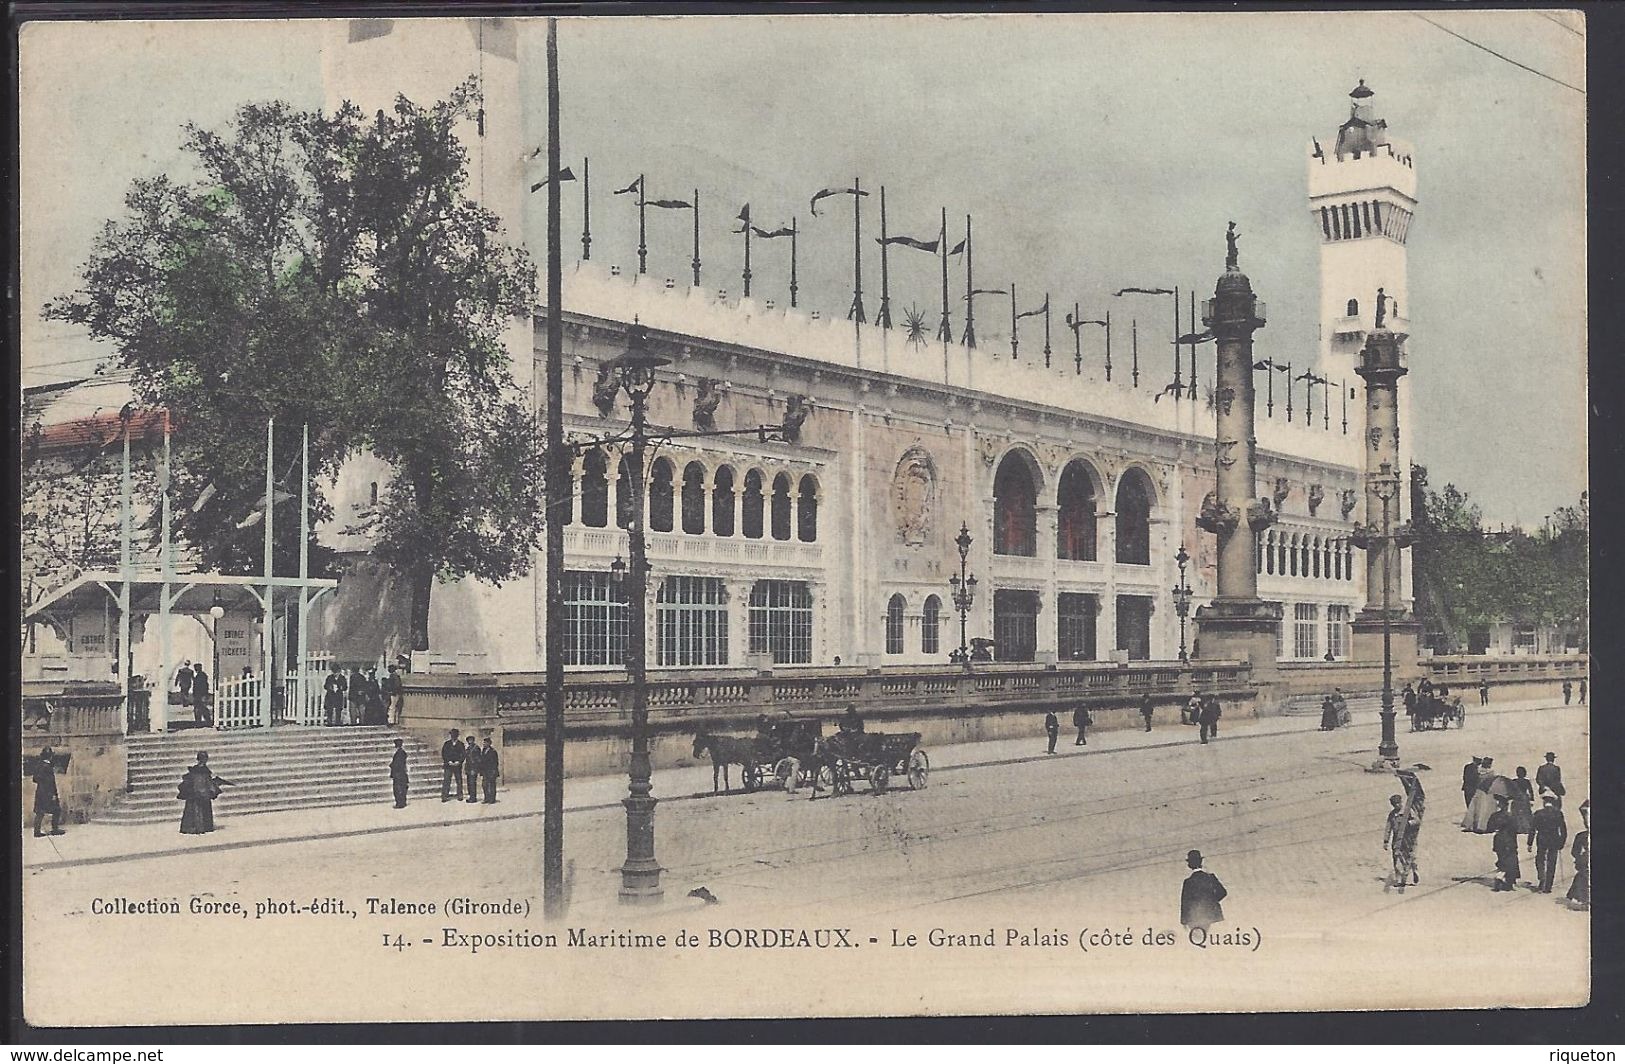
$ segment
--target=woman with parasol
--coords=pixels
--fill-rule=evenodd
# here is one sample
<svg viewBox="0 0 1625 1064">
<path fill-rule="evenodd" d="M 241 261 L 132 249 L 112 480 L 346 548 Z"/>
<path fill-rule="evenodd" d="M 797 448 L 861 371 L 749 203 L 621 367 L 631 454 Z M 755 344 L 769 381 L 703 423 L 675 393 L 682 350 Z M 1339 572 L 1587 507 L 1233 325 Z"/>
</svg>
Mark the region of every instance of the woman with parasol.
<svg viewBox="0 0 1625 1064">
<path fill-rule="evenodd" d="M 222 785 L 235 785 L 232 781 L 214 775 L 208 765 L 208 753 L 199 751 L 196 763 L 190 767 L 180 781 L 177 797 L 185 802 L 180 828 L 181 833 L 192 834 L 203 834 L 215 830 L 211 803 L 221 792 Z"/>
<path fill-rule="evenodd" d="M 1491 823 L 1491 818 L 1496 811 L 1498 799 L 1510 798 L 1511 788 L 1509 779 L 1494 773 L 1493 758 L 1485 757 L 1481 762 L 1477 784 L 1461 823 L 1462 830 L 1483 834 L 1490 833 L 1497 829 Z"/>
</svg>

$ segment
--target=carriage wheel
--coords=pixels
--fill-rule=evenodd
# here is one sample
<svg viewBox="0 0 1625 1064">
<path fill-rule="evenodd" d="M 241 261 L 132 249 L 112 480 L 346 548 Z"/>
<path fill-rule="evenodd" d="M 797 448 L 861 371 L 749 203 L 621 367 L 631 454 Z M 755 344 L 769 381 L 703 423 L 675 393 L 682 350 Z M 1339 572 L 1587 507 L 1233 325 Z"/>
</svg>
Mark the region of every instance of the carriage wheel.
<svg viewBox="0 0 1625 1064">
<path fill-rule="evenodd" d="M 871 792 L 876 793 L 884 793 L 889 787 L 890 767 L 883 764 L 872 767 L 870 775 Z"/>
<path fill-rule="evenodd" d="M 746 793 L 751 793 L 761 789 L 764 777 L 763 770 L 757 765 L 745 765 L 743 769 L 743 786 Z"/>
<path fill-rule="evenodd" d="M 846 762 L 838 761 L 835 766 L 834 771 L 833 791 L 834 795 L 839 796 L 852 793 L 853 789 L 851 772 Z"/>
<path fill-rule="evenodd" d="M 917 749 L 910 754 L 907 773 L 911 788 L 918 790 L 926 788 L 929 770 L 929 760 L 925 750 Z"/>
</svg>

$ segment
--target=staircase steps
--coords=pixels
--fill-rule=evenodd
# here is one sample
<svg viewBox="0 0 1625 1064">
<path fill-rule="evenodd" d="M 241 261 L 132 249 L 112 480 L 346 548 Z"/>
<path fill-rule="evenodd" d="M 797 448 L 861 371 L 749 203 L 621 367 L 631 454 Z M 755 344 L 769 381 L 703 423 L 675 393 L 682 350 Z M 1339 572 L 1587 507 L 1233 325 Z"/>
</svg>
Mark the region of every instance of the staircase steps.
<svg viewBox="0 0 1625 1064">
<path fill-rule="evenodd" d="M 317 728 L 286 726 L 267 731 L 227 732 L 191 730 L 177 734 L 136 735 L 128 738 L 127 793 L 93 818 L 98 822 L 132 824 L 178 821 L 184 804 L 175 796 L 179 782 L 200 751 L 208 752 L 213 773 L 237 784 L 225 788 L 215 804 L 216 817 L 296 809 L 392 802 L 394 796 L 388 770 L 396 738 L 403 739 L 408 756 L 409 797 L 416 800 L 437 799 L 442 774 L 438 751 L 407 733 L 384 726 Z"/>
</svg>

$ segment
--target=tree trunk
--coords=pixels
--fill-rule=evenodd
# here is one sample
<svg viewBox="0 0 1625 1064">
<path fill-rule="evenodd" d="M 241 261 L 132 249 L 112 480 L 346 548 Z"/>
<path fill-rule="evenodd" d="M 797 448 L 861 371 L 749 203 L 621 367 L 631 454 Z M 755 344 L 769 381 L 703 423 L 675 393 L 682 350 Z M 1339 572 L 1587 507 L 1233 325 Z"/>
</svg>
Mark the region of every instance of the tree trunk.
<svg viewBox="0 0 1625 1064">
<path fill-rule="evenodd" d="M 412 649 L 426 652 L 429 648 L 429 625 L 431 594 L 434 581 L 434 567 L 430 561 L 425 559 L 412 562 L 407 571 L 411 594 L 411 610 L 410 633 Z"/>
</svg>

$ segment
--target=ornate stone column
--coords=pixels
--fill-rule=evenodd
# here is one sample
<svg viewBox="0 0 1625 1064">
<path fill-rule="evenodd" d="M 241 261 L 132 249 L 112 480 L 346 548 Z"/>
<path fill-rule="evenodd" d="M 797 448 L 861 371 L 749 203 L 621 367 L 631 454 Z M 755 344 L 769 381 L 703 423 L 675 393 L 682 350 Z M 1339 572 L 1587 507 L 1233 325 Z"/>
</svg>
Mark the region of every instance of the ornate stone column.
<svg viewBox="0 0 1625 1064">
<path fill-rule="evenodd" d="M 1259 599 L 1255 558 L 1257 536 L 1277 518 L 1268 499 L 1256 497 L 1255 391 L 1253 381 L 1253 333 L 1265 325 L 1263 310 L 1238 262 L 1233 222 L 1227 235 L 1229 247 L 1225 273 L 1217 280 L 1214 296 L 1204 307 L 1204 322 L 1216 338 L 1216 487 L 1205 496 L 1196 526 L 1217 536 L 1217 593 L 1210 604 L 1197 608 L 1196 622 L 1202 658 L 1247 660 L 1253 665 L 1255 680 L 1262 674 L 1266 682 L 1276 674 L 1274 639 L 1283 612 L 1280 604 Z"/>
</svg>

